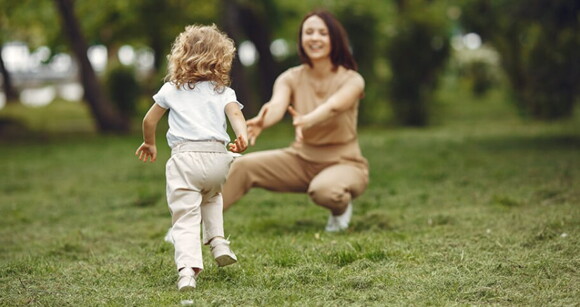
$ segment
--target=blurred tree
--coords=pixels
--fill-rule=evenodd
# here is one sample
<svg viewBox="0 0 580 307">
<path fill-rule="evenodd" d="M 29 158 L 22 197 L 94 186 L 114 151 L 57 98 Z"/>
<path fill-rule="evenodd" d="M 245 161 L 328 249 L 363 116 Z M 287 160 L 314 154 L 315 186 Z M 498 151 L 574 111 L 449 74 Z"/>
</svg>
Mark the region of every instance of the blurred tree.
<svg viewBox="0 0 580 307">
<path fill-rule="evenodd" d="M 63 30 L 70 41 L 72 51 L 75 55 L 79 65 L 81 81 L 85 91 L 85 98 L 97 123 L 99 130 L 103 132 L 124 132 L 129 130 L 129 122 L 123 119 L 121 115 L 104 94 L 99 83 L 96 75 L 87 55 L 88 46 L 81 32 L 80 26 L 76 17 L 72 0 L 54 0 L 61 17 Z"/>
<path fill-rule="evenodd" d="M 384 86 L 389 82 L 388 63 L 384 55 L 389 38 L 387 30 L 394 28 L 395 20 L 391 17 L 396 16 L 395 7 L 392 3 L 380 1 L 343 1 L 337 2 L 336 13 L 337 17 L 348 32 L 352 50 L 359 67 L 359 73 L 366 79 L 365 96 L 359 107 L 359 123 L 364 124 L 374 124 L 385 125 L 389 119 L 388 114 L 389 106 L 384 103 L 388 88 Z"/>
<path fill-rule="evenodd" d="M 270 0 L 251 1 L 241 0 L 222 0 L 222 10 L 224 27 L 229 35 L 238 43 L 247 40 L 251 41 L 256 48 L 258 54 L 257 65 L 257 86 L 258 94 L 256 98 L 251 96 L 244 90 L 240 92 L 240 100 L 246 99 L 245 102 L 247 108 L 246 113 L 251 114 L 256 114 L 261 105 L 270 99 L 274 82 L 276 78 L 281 71 L 270 50 L 270 45 L 272 41 L 272 31 L 277 25 L 278 21 L 277 17 L 278 13 L 278 9 L 274 1 Z M 235 90 L 239 91 L 240 87 L 234 84 L 240 82 L 241 75 L 238 70 L 240 67 L 237 62 L 232 75 Z M 246 71 L 244 75 L 249 75 Z"/>
<path fill-rule="evenodd" d="M 134 20 L 123 30 L 125 33 L 130 34 L 142 41 L 153 50 L 155 58 L 154 67 L 156 71 L 160 71 L 165 62 L 165 58 L 171 48 L 171 45 L 177 35 L 188 25 L 196 23 L 200 23 L 205 24 L 215 22 L 217 18 L 216 6 L 219 0 L 202 1 L 180 0 L 171 0 L 161 3 L 157 0 L 132 0 L 129 10 L 135 10 L 136 15 Z M 131 40 L 122 39 L 125 43 Z"/>
<path fill-rule="evenodd" d="M 468 29 L 478 33 L 498 50 L 501 57 L 501 63 L 510 81 L 518 106 L 523 113 L 536 119 L 555 119 L 570 117 L 580 92 L 580 61 L 577 53 L 580 48 L 580 1 L 554 0 L 465 0 L 464 12 L 462 22 Z"/>
<path fill-rule="evenodd" d="M 188 0 L 168 0 L 161 3 L 156 0 L 117 0 L 103 4 L 96 1 L 79 1 L 77 11 L 80 17 L 83 33 L 87 33 L 87 40 L 93 44 L 102 44 L 107 47 L 109 59 L 108 64 L 112 66 L 117 65 L 117 56 L 119 48 L 123 45 L 129 45 L 139 48 L 149 48 L 153 54 L 153 70 L 142 82 L 146 84 L 142 89 L 149 95 L 158 89 L 165 74 L 166 56 L 169 52 L 173 41 L 178 34 L 183 31 L 186 25 L 197 23 L 209 24 L 216 21 L 217 13 L 216 7 L 219 0 L 192 1 Z"/>
<path fill-rule="evenodd" d="M 135 77 L 134 67 L 124 66 L 119 64 L 108 70 L 105 80 L 105 88 L 106 86 L 108 96 L 118 109 L 125 120 L 130 121 L 132 116 L 136 115 L 137 108 L 137 104 L 141 91 L 140 86 Z"/>
<path fill-rule="evenodd" d="M 7 69 L 6 69 L 2 55 L 3 43 L 0 39 L 0 70 L 2 77 L 3 82 L 2 86 L 7 103 L 11 103 L 15 102 L 18 98 L 18 93 L 12 84 L 11 76 Z"/>
<path fill-rule="evenodd" d="M 235 57 L 232 65 L 231 76 L 232 82 L 231 87 L 235 90 L 238 100 L 244 104 L 244 108 L 243 112 L 247 118 L 257 113 L 259 106 L 258 98 L 256 98 L 251 89 L 248 73 L 244 68 L 239 59 L 239 57 Z M 238 43 L 243 36 L 237 20 L 237 7 L 233 1 L 227 0 L 222 0 L 222 9 L 220 23 L 225 33 L 237 43 Z"/>
<path fill-rule="evenodd" d="M 4 43 L 14 41 L 25 41 L 32 49 L 47 43 L 55 37 L 44 34 L 45 29 L 54 29 L 54 11 L 52 7 L 52 3 L 46 1 L 20 0 L 22 1 L 0 0 L 0 52 L 1 52 Z M 18 89 L 12 82 L 12 78 L 5 65 L 5 59 L 0 55 L 0 69 L 3 79 L 3 87 L 9 103 L 14 102 L 18 99 Z"/>
<path fill-rule="evenodd" d="M 437 85 L 439 74 L 443 71 L 446 61 L 449 56 L 449 44 L 447 34 L 447 21 L 443 9 L 430 1 L 422 0 L 396 0 L 398 10 L 396 32 L 390 41 L 387 50 L 387 55 L 390 62 L 393 76 L 390 85 L 390 92 L 396 123 L 408 126 L 424 126 L 428 124 L 430 105 L 434 99 L 434 91 Z"/>
</svg>

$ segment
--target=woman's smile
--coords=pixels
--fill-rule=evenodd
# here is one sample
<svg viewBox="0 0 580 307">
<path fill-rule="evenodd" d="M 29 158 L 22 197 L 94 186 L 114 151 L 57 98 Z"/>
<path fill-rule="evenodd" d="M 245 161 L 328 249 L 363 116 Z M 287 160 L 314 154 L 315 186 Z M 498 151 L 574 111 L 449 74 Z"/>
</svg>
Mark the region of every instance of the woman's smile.
<svg viewBox="0 0 580 307">
<path fill-rule="evenodd" d="M 313 60 L 324 58 L 329 56 L 331 50 L 330 39 L 327 26 L 321 18 L 315 15 L 305 20 L 302 31 L 302 45 L 308 57 Z"/>
</svg>

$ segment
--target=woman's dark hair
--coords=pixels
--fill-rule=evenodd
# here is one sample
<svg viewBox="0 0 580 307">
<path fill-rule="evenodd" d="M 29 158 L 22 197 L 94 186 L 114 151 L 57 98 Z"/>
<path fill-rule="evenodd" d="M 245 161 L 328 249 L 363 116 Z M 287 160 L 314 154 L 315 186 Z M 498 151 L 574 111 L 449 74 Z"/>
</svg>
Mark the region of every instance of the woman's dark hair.
<svg viewBox="0 0 580 307">
<path fill-rule="evenodd" d="M 315 10 L 305 15 L 300 25 L 298 42 L 299 48 L 298 52 L 302 63 L 306 63 L 310 66 L 312 66 L 312 62 L 308 57 L 305 52 L 302 45 L 302 30 L 305 20 L 312 16 L 317 16 L 322 19 L 328 29 L 331 46 L 331 51 L 330 55 L 331 61 L 335 69 L 340 65 L 348 69 L 354 70 L 356 71 L 358 67 L 356 62 L 350 50 L 349 42 L 347 34 L 344 28 L 332 14 L 324 10 Z"/>
</svg>

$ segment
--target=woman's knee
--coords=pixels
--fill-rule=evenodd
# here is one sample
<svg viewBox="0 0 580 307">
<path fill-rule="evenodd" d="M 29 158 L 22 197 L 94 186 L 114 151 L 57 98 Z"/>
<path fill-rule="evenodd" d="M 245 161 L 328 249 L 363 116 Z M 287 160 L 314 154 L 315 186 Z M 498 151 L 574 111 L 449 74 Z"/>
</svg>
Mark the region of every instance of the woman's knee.
<svg viewBox="0 0 580 307">
<path fill-rule="evenodd" d="M 251 159 L 247 159 L 246 157 L 239 157 L 234 160 L 230 166 L 230 169 L 228 173 L 228 179 L 231 178 L 237 178 L 234 180 L 240 180 L 246 177 L 249 173 L 249 172 L 252 168 L 252 163 Z"/>
<path fill-rule="evenodd" d="M 334 209 L 338 209 L 346 207 L 351 200 L 351 195 L 347 188 L 341 186 L 337 184 L 332 184 L 332 185 L 313 182 L 310 186 L 308 190 L 308 194 L 313 201 L 318 205 L 329 208 Z"/>
</svg>

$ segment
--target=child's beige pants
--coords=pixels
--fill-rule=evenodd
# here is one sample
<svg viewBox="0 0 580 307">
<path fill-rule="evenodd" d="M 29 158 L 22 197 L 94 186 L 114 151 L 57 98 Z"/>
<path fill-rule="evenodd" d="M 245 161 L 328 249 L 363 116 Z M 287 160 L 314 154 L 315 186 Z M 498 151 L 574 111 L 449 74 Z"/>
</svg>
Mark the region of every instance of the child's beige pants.
<svg viewBox="0 0 580 307">
<path fill-rule="evenodd" d="M 172 150 L 172 155 L 166 165 L 167 199 L 172 218 L 172 227 L 171 234 L 174 240 L 176 269 L 187 267 L 203 269 L 200 235 L 200 225 L 203 221 L 203 241 L 206 245 L 211 239 L 217 236 L 224 236 L 223 223 L 223 203 L 221 191 L 221 187 L 226 178 L 233 156 L 226 151 L 224 144 L 217 142 L 189 142 L 177 145 Z"/>
</svg>

